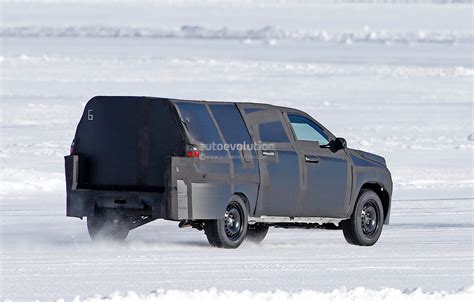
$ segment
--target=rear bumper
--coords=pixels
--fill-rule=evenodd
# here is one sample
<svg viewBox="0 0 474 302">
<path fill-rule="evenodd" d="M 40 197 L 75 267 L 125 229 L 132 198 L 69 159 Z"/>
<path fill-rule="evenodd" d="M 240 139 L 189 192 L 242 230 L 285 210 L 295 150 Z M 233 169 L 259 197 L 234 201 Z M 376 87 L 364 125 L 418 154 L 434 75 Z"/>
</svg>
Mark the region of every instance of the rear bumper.
<svg viewBox="0 0 474 302">
<path fill-rule="evenodd" d="M 169 204 L 171 192 L 177 188 L 169 187 L 163 192 L 116 191 L 104 190 L 93 190 L 80 188 L 79 181 L 79 157 L 76 155 L 65 156 L 66 194 L 67 192 L 66 209 L 66 215 L 72 217 L 76 217 L 80 218 L 93 215 L 94 211 L 96 207 L 111 208 L 119 208 L 125 210 L 135 211 L 139 215 L 143 215 L 150 216 L 154 219 L 163 218 L 172 219 L 171 206 Z"/>
<path fill-rule="evenodd" d="M 92 216 L 96 207 L 105 208 L 119 208 L 125 211 L 133 211 L 137 215 L 150 216 L 154 219 L 163 218 L 171 219 L 171 215 L 167 211 L 164 197 L 164 193 L 137 192 L 106 191 L 77 189 L 71 190 L 67 193 L 67 216 L 82 218 L 86 216 Z"/>
</svg>

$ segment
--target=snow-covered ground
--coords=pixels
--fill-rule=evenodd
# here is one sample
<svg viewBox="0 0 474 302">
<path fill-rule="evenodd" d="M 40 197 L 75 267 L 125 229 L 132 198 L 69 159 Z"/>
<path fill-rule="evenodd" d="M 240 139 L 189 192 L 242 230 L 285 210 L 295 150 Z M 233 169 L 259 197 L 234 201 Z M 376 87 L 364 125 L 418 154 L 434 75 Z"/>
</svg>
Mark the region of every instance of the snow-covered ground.
<svg viewBox="0 0 474 302">
<path fill-rule="evenodd" d="M 1 1 L 0 54 L 1 89 L 0 206 L 0 298 L 12 300 L 109 297 L 116 300 L 141 299 L 170 301 L 175 299 L 232 301 L 247 298 L 254 301 L 353 300 L 466 300 L 473 297 L 474 274 L 473 61 L 472 3 L 451 3 L 447 1 L 242 1 L 31 1 Z M 65 194 L 62 156 L 66 155 L 85 102 L 95 95 L 140 95 L 219 100 L 261 101 L 295 107 L 307 111 L 353 147 L 380 154 L 386 158 L 395 180 L 391 224 L 385 227 L 380 242 L 369 248 L 349 246 L 339 231 L 271 229 L 262 245 L 244 243 L 237 251 L 209 248 L 204 235 L 196 230 L 178 229 L 176 223 L 157 221 L 133 231 L 124 245 L 96 245 L 89 241 L 84 221 L 65 217 Z"/>
</svg>

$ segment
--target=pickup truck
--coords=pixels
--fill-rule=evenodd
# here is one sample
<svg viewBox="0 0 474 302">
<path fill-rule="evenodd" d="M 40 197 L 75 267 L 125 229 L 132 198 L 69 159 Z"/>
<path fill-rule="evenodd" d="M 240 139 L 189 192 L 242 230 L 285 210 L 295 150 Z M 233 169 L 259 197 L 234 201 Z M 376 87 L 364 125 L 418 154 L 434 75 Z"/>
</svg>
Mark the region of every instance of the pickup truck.
<svg viewBox="0 0 474 302">
<path fill-rule="evenodd" d="M 130 230 L 157 219 L 177 221 L 180 227 L 191 227 L 204 231 L 210 244 L 215 247 L 236 248 L 245 240 L 262 241 L 271 227 L 341 229 L 347 242 L 355 245 L 370 246 L 376 243 L 381 234 L 383 225 L 389 223 L 392 189 L 391 175 L 383 158 L 373 154 L 348 148 L 345 139 L 337 137 L 306 113 L 296 109 L 258 103 L 197 101 L 162 98 L 122 96 L 96 96 L 87 103 L 76 131 L 69 156 L 65 156 L 65 168 L 67 191 L 67 216 L 82 218 L 86 217 L 88 232 L 93 240 L 125 240 Z"/>
</svg>

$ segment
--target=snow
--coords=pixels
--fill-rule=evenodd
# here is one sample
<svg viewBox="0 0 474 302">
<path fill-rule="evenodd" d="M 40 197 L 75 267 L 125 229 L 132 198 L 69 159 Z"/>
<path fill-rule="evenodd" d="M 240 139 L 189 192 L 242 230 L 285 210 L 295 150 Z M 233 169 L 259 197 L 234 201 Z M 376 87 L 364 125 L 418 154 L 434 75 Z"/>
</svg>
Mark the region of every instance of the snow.
<svg viewBox="0 0 474 302">
<path fill-rule="evenodd" d="M 209 28 L 198 26 L 183 25 L 177 28 L 118 27 L 97 26 L 25 26 L 3 27 L 0 33 L 3 37 L 44 38 L 86 37 L 91 38 L 130 38 L 137 39 L 141 38 L 158 39 L 214 39 L 251 41 L 256 40 L 262 40 L 271 45 L 277 44 L 277 40 L 306 40 L 344 43 L 348 44 L 365 42 L 378 43 L 400 43 L 404 44 L 417 42 L 422 43 L 472 43 L 474 39 L 471 32 L 433 31 L 426 32 L 422 30 L 416 31 L 374 31 L 366 26 L 362 29 L 355 31 L 331 32 L 316 30 L 286 30 L 279 27 L 269 26 L 252 29 L 234 29 L 225 27 L 219 28 Z"/>
<path fill-rule="evenodd" d="M 1 101 L 0 182 L 0 298 L 16 300 L 92 299 L 135 300 L 238 300 L 271 301 L 314 300 L 349 301 L 354 300 L 461 301 L 472 297 L 474 255 L 473 80 L 472 49 L 473 45 L 472 4 L 459 1 L 225 1 L 73 1 L 1 1 L 0 97 Z M 394 195 L 390 225 L 385 226 L 379 243 L 369 248 L 349 246 L 339 231 L 271 229 L 261 246 L 245 242 L 238 250 L 211 249 L 202 233 L 191 229 L 178 229 L 175 222 L 156 221 L 133 231 L 124 245 L 91 244 L 83 220 L 65 217 L 65 194 L 62 156 L 67 153 L 84 105 L 94 95 L 114 95 L 141 95 L 220 100 L 260 101 L 303 109 L 348 141 L 349 146 L 384 155 L 394 178 Z"/>
<path fill-rule="evenodd" d="M 453 301 L 458 302 L 471 301 L 474 293 L 473 287 L 469 287 L 458 291 L 450 292 L 424 292 L 420 290 L 414 290 L 402 291 L 395 289 L 385 288 L 379 291 L 369 290 L 361 287 L 352 290 L 342 289 L 324 293 L 315 291 L 308 290 L 292 293 L 281 291 L 263 293 L 224 291 L 220 292 L 215 289 L 200 291 L 191 291 L 186 292 L 173 290 L 158 290 L 144 296 L 141 296 L 133 292 L 129 292 L 125 295 L 121 295 L 117 293 L 106 297 L 91 297 L 83 300 L 77 297 L 76 301 L 142 301 L 158 301 L 163 302 L 170 301 L 211 301 L 226 302 L 241 301 L 258 302 L 262 301 L 269 302 L 278 302 L 282 301 L 299 302 L 313 301 L 350 302 L 362 301 L 366 302 L 379 301 L 407 302 L 414 301 L 420 302 L 427 301 L 435 302 L 436 301 L 444 302 Z"/>
</svg>

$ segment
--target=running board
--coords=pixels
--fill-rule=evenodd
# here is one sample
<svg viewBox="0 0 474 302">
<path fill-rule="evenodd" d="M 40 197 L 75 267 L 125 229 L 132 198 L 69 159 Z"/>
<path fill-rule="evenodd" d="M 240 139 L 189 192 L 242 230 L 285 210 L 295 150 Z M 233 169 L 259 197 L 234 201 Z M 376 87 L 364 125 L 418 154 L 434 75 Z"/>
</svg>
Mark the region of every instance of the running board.
<svg viewBox="0 0 474 302">
<path fill-rule="evenodd" d="M 283 223 L 299 223 L 316 224 L 320 225 L 327 224 L 334 224 L 335 226 L 339 226 L 339 223 L 345 219 L 339 218 L 335 218 L 313 217 L 294 217 L 272 216 L 262 216 L 258 217 L 248 217 L 249 224 L 262 223 L 274 224 Z"/>
</svg>

